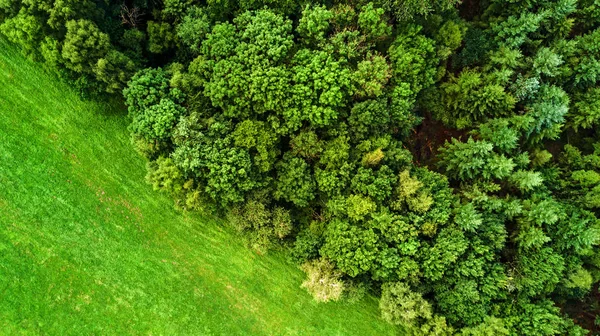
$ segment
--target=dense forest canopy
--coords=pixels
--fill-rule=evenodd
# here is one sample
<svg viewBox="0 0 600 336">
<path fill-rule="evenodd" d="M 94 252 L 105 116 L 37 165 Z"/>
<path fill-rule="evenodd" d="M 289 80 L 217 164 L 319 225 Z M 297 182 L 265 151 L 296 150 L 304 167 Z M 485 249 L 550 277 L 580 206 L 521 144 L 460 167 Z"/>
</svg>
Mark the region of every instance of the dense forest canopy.
<svg viewBox="0 0 600 336">
<path fill-rule="evenodd" d="M 584 335 L 593 326 L 579 315 L 592 315 L 600 277 L 600 211 L 600 138 L 596 131 L 600 121 L 600 2 L 596 0 L 391 0 L 387 1 L 197 0 L 0 0 L 0 31 L 33 58 L 60 72 L 86 95 L 123 94 L 129 110 L 132 144 L 148 161 L 148 181 L 157 189 L 170 193 L 182 209 L 215 211 L 225 215 L 255 249 L 285 248 L 308 274 L 303 286 L 319 301 L 351 299 L 366 291 L 378 294 L 383 318 L 410 335 Z"/>
</svg>

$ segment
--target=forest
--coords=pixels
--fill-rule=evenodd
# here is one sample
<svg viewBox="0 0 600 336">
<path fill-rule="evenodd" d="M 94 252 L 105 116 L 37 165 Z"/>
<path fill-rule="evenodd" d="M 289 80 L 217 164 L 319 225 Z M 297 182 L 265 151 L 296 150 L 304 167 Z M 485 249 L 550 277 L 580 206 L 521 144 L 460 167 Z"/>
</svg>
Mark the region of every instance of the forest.
<svg viewBox="0 0 600 336">
<path fill-rule="evenodd" d="M 178 210 L 223 216 L 249 248 L 261 255 L 277 249 L 288 254 L 307 275 L 301 286 L 319 302 L 357 300 L 368 293 L 378 297 L 381 317 L 401 330 L 401 335 L 583 335 L 596 333 L 600 324 L 600 220 L 600 85 L 600 0 L 335 0 L 329 1 L 253 0 L 0 0 L 0 33 L 19 46 L 28 57 L 55 71 L 89 100 L 119 97 L 127 106 L 132 147 L 147 160 L 146 180 L 158 192 L 169 194 Z"/>
</svg>

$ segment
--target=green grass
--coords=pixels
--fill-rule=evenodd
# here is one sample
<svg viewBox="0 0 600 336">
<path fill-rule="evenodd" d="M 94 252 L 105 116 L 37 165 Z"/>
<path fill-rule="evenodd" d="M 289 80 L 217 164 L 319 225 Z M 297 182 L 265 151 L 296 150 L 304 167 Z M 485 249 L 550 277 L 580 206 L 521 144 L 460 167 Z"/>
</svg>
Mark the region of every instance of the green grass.
<svg viewBox="0 0 600 336">
<path fill-rule="evenodd" d="M 372 297 L 355 304 L 345 303 L 316 304 L 300 286 L 303 273 L 278 252 L 260 256 L 243 246 L 234 233 L 217 220 L 175 211 L 169 198 L 153 191 L 144 181 L 144 162 L 130 147 L 124 108 L 115 104 L 81 101 L 73 89 L 43 71 L 39 65 L 24 59 L 14 47 L 0 40 L 0 334 L 89 335 L 132 334 L 173 335 L 391 335 L 396 331 L 380 319 L 376 302 Z"/>
</svg>

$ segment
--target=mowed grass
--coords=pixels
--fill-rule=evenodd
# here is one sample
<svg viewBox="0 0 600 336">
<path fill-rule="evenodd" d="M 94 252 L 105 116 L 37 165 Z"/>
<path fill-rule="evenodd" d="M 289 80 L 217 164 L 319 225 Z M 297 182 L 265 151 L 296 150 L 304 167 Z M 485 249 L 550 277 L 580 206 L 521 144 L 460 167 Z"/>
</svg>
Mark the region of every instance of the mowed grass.
<svg viewBox="0 0 600 336">
<path fill-rule="evenodd" d="M 243 246 L 235 234 L 216 219 L 176 211 L 168 197 L 155 192 L 144 181 L 145 163 L 130 147 L 124 108 L 120 105 L 82 101 L 73 89 L 43 71 L 39 65 L 24 59 L 16 48 L 0 40 L 0 334 L 88 335 L 392 335 L 396 330 L 380 319 L 375 298 L 367 298 L 356 304 L 342 303 L 316 304 L 300 286 L 303 273 L 278 252 L 260 256 Z"/>
</svg>

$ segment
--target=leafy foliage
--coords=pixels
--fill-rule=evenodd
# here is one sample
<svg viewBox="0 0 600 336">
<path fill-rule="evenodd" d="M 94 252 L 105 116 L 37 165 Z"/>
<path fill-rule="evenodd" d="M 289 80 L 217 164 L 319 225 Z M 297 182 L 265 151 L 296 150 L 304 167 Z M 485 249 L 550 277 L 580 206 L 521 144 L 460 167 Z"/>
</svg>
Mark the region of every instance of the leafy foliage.
<svg viewBox="0 0 600 336">
<path fill-rule="evenodd" d="M 418 293 L 412 292 L 409 286 L 400 282 L 398 283 L 387 283 L 382 288 L 382 296 L 380 302 L 380 306 L 383 318 L 389 322 L 395 324 L 399 324 L 412 325 L 418 323 L 417 321 L 421 319 L 431 319 L 432 315 L 432 310 L 430 304 Z"/>
<path fill-rule="evenodd" d="M 337 271 L 332 263 L 325 259 L 319 260 L 304 264 L 303 269 L 307 274 L 307 279 L 302 283 L 302 287 L 306 288 L 313 296 L 316 301 L 320 302 L 337 301 L 340 299 L 345 288 L 345 284 L 341 279 L 341 273 Z"/>
<path fill-rule="evenodd" d="M 177 206 L 188 209 L 212 208 L 223 213 L 256 250 L 292 245 L 293 257 L 303 264 L 309 279 L 302 285 L 320 301 L 341 300 L 344 287 L 368 287 L 381 295 L 380 305 L 385 319 L 401 326 L 407 335 L 530 335 L 577 334 L 582 332 L 554 306 L 584 299 L 600 278 L 598 212 L 600 208 L 600 141 L 597 135 L 600 68 L 600 7 L 593 1 L 499 1 L 412 0 L 298 3 L 285 0 L 207 1 L 133 1 L 138 11 L 113 1 L 0 1 L 0 31 L 35 59 L 41 60 L 78 84 L 99 92 L 123 92 L 129 112 L 133 145 L 148 159 L 148 182 L 175 197 Z"/>
</svg>

